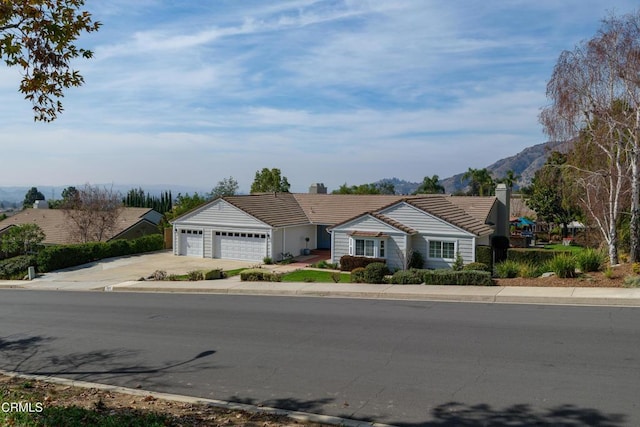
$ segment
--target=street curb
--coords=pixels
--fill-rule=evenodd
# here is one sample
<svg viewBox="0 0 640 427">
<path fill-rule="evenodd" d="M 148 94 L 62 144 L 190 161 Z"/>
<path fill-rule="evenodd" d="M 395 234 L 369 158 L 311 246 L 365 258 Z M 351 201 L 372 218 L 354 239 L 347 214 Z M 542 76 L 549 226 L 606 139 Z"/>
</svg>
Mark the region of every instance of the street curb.
<svg viewBox="0 0 640 427">
<path fill-rule="evenodd" d="M 354 291 L 336 291 L 305 289 L 278 290 L 264 289 L 242 289 L 237 287 L 209 289 L 205 288 L 159 287 L 124 286 L 112 285 L 104 288 L 104 292 L 165 293 L 193 293 L 229 295 L 264 296 L 340 298 L 348 298 L 382 300 L 404 300 L 446 302 L 486 303 L 505 304 L 531 304 L 554 305 L 589 306 L 634 307 L 640 307 L 640 298 L 634 298 L 595 296 L 579 296 L 575 295 L 577 289 L 592 289 L 590 288 L 564 288 L 568 295 L 521 295 L 513 294 L 513 288 L 478 288 L 482 289 L 495 289 L 495 293 L 434 293 L 397 292 L 391 291 L 387 288 L 382 289 L 378 292 L 364 291 L 360 292 Z"/>
<path fill-rule="evenodd" d="M 151 396 L 157 399 L 185 403 L 210 406 L 223 409 L 244 411 L 248 413 L 278 415 L 285 416 L 297 421 L 349 427 L 395 427 L 391 424 L 374 423 L 332 416 L 253 405 L 213 399 L 200 398 L 182 395 L 142 390 L 83 381 L 79 381 L 58 377 L 16 373 L 0 369 L 0 374 L 10 377 L 47 382 L 67 386 L 96 389 L 106 391 L 144 397 Z"/>
</svg>

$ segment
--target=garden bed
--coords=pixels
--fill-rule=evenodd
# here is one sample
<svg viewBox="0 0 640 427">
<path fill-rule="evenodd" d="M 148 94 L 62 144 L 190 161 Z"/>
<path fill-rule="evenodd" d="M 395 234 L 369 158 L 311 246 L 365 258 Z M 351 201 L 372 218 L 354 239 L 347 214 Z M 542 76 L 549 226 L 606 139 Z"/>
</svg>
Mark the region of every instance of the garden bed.
<svg viewBox="0 0 640 427">
<path fill-rule="evenodd" d="M 611 288 L 624 287 L 624 278 L 630 275 L 634 275 L 631 268 L 631 264 L 627 263 L 612 268 L 613 274 L 610 278 L 606 277 L 603 271 L 585 273 L 576 278 L 561 279 L 555 276 L 543 278 L 544 277 L 532 278 L 498 278 L 494 279 L 497 285 L 502 286 L 519 286 L 542 287 L 606 287 Z"/>
</svg>

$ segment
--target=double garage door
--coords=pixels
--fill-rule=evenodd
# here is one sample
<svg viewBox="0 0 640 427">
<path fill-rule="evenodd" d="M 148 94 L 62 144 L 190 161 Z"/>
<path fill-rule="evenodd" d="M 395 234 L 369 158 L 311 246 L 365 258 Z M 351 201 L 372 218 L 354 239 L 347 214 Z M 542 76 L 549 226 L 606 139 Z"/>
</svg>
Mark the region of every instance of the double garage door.
<svg viewBox="0 0 640 427">
<path fill-rule="evenodd" d="M 261 261 L 266 255 L 266 243 L 267 241 L 265 233 L 222 232 L 218 231 L 214 233 L 214 244 L 213 257 L 216 258 L 240 260 L 253 261 Z"/>
</svg>

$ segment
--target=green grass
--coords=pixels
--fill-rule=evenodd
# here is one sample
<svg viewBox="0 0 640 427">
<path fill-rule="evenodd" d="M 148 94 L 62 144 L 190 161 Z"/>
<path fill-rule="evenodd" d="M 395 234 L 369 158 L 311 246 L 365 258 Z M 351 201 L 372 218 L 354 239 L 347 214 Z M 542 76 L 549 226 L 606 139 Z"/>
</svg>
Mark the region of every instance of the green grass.
<svg viewBox="0 0 640 427">
<path fill-rule="evenodd" d="M 567 246 L 560 244 L 549 244 L 551 245 L 545 245 L 543 249 L 547 249 L 561 251 L 565 251 L 575 253 L 584 251 L 585 249 L 584 247 L 580 246 L 573 245 Z"/>
<path fill-rule="evenodd" d="M 239 275 L 242 271 L 246 270 L 246 268 L 239 268 L 237 269 L 236 269 L 224 271 L 226 277 L 231 277 Z"/>
<path fill-rule="evenodd" d="M 298 270 L 290 273 L 284 274 L 282 278 L 282 282 L 303 282 L 307 281 L 311 282 L 332 283 L 334 282 L 332 278 L 332 272 L 325 271 L 307 270 Z M 340 283 L 350 283 L 350 273 L 340 273 Z"/>
</svg>

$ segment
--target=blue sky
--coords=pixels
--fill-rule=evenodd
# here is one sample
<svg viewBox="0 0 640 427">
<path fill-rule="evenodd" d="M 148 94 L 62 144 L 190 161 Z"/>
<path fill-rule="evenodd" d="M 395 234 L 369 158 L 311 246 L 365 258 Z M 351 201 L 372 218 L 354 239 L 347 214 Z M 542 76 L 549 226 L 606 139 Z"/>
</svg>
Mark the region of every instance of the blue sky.
<svg viewBox="0 0 640 427">
<path fill-rule="evenodd" d="M 85 85 L 68 91 L 64 99 L 65 111 L 54 124 L 34 123 L 30 105 L 18 92 L 19 70 L 0 67 L 2 153 L 0 185 L 80 185 L 84 184 L 181 185 L 210 190 L 222 178 L 233 176 L 247 193 L 257 169 L 279 167 L 292 185 L 292 191 L 304 192 L 312 182 L 324 182 L 331 191 L 343 183 L 360 184 L 391 176 L 414 181 L 436 174 L 443 178 L 472 168 L 480 168 L 546 140 L 538 121 L 540 108 L 546 105 L 545 86 L 560 53 L 593 36 L 609 12 L 620 14 L 634 11 L 637 1 L 545 0 L 533 1 L 322 0 L 87 0 L 86 7 L 103 25 L 99 32 L 83 37 L 80 44 L 94 51 L 95 59 L 78 61 L 76 67 L 85 76 Z"/>
</svg>

